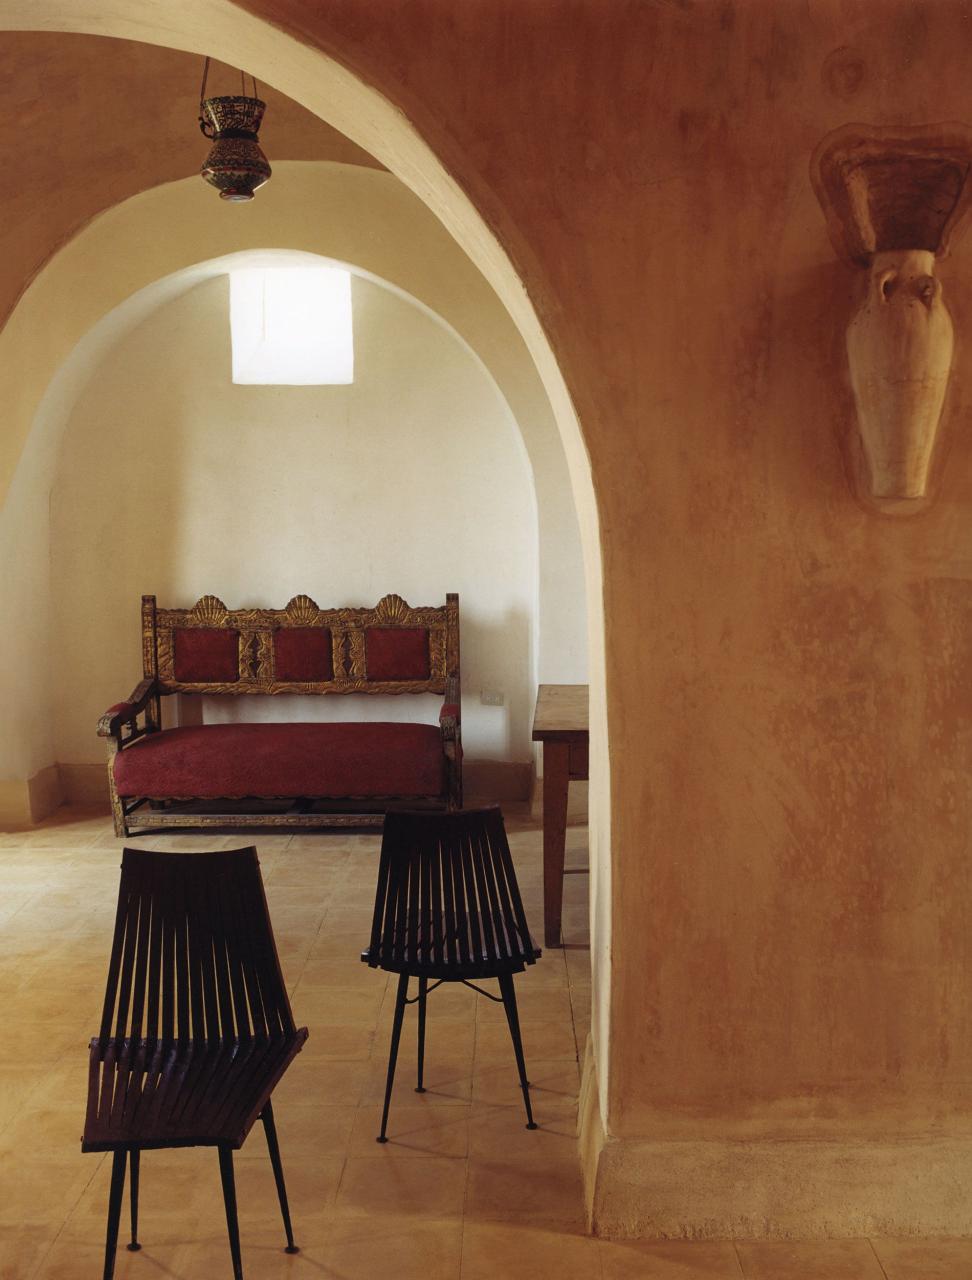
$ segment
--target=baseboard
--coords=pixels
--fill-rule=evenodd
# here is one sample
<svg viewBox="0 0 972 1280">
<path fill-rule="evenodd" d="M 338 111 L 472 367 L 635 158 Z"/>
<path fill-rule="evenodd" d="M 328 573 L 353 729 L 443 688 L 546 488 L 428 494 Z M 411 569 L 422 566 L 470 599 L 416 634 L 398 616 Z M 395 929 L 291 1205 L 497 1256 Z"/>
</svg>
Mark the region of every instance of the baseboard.
<svg viewBox="0 0 972 1280">
<path fill-rule="evenodd" d="M 588 1230 L 594 1230 L 594 1212 L 600 1156 L 605 1143 L 605 1132 L 600 1109 L 596 1058 L 590 1033 L 586 1042 L 579 1098 L 577 1128 L 579 1150 L 584 1190 Z"/>
<path fill-rule="evenodd" d="M 477 801 L 529 801 L 533 767 L 531 762 L 464 759 L 463 764 L 463 791 L 465 804 Z"/>
<path fill-rule="evenodd" d="M 94 764 L 90 763 L 73 764 L 59 763 L 58 768 L 62 793 L 66 804 L 110 813 L 110 800 L 108 791 L 107 772 L 105 763 Z"/>
<path fill-rule="evenodd" d="M 29 792 L 27 780 L 2 780 L 0 784 L 0 831 L 15 831 L 31 825 Z"/>
<path fill-rule="evenodd" d="M 879 1141 L 806 1139 L 661 1141 L 606 1138 L 599 1111 L 596 1072 L 588 1041 L 578 1119 L 578 1134 L 590 1230 L 607 1238 L 721 1240 L 972 1236 L 972 1201 L 968 1193 L 972 1137 L 934 1137 Z"/>
<path fill-rule="evenodd" d="M 0 781 L 0 830 L 13 831 L 25 829 L 41 821 L 61 805 L 64 799 L 57 765 L 50 765 L 40 770 L 29 779 Z"/>
<path fill-rule="evenodd" d="M 568 789 L 567 824 L 571 826 L 582 826 L 588 823 L 588 808 L 589 784 L 586 780 L 570 782 Z M 539 821 L 542 816 L 543 774 L 534 774 L 530 792 L 531 815 Z"/>
</svg>

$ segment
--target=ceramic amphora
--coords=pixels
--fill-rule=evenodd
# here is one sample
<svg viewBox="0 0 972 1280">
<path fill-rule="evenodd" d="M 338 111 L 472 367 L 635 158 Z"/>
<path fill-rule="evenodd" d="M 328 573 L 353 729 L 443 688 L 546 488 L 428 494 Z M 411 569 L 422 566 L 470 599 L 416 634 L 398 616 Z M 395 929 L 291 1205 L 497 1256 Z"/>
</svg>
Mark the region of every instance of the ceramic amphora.
<svg viewBox="0 0 972 1280">
<path fill-rule="evenodd" d="M 862 444 L 870 475 L 871 495 L 878 499 L 918 499 L 925 495 L 932 454 L 947 386 L 953 351 L 953 324 L 941 296 L 941 284 L 934 275 L 934 254 L 923 250 L 897 250 L 874 253 L 866 298 L 848 328 L 847 348 Z"/>
</svg>

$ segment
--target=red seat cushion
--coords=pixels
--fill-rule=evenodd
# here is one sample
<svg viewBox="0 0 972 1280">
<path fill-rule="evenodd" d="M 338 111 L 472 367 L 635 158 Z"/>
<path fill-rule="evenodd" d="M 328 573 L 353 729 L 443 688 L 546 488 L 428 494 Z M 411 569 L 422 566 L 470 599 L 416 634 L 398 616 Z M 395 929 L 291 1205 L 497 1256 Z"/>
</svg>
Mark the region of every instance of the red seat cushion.
<svg viewBox="0 0 972 1280">
<path fill-rule="evenodd" d="M 445 792 L 444 764 L 439 728 L 433 724 L 383 723 L 357 723 L 217 724 L 176 728 L 148 736 L 117 754 L 113 768 L 118 795 L 163 798 L 243 798 L 251 796 L 359 797 L 396 796 L 433 798 Z"/>
</svg>

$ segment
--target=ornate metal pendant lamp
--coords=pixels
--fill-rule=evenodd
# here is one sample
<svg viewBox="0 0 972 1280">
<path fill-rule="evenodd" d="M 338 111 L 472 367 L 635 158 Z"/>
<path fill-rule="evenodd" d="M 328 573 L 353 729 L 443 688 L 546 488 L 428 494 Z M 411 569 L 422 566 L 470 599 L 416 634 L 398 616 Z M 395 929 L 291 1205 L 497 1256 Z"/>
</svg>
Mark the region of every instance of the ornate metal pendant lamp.
<svg viewBox="0 0 972 1280">
<path fill-rule="evenodd" d="M 219 191 L 221 199 L 236 202 L 251 201 L 256 190 L 271 177 L 271 168 L 258 142 L 258 134 L 266 104 L 258 97 L 255 78 L 251 76 L 253 96 L 246 96 L 245 74 L 241 72 L 243 94 L 236 96 L 204 97 L 211 59 L 206 57 L 200 93 L 199 126 L 201 131 L 213 144 L 200 172 L 201 176 Z"/>
</svg>

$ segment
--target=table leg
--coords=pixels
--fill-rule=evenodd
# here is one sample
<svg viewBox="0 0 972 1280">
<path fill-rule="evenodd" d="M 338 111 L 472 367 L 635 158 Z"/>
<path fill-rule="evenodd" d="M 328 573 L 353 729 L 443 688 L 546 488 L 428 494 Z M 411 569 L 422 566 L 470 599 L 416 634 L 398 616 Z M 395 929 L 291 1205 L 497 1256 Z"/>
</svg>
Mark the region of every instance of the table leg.
<svg viewBox="0 0 972 1280">
<path fill-rule="evenodd" d="M 569 772 L 569 742 L 545 741 L 543 747 L 543 851 L 544 873 L 544 945 L 548 947 L 560 946 Z"/>
</svg>

